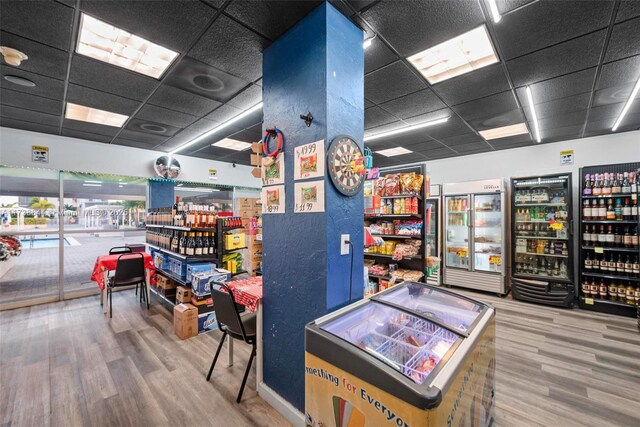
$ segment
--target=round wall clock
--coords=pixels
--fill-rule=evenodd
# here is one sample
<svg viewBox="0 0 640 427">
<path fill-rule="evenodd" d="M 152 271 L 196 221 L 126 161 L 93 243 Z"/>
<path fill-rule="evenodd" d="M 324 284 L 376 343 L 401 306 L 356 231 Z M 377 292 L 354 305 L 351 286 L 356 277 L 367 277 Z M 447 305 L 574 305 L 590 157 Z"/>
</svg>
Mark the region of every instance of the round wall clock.
<svg viewBox="0 0 640 427">
<path fill-rule="evenodd" d="M 327 151 L 327 166 L 329 175 L 334 185 L 339 192 L 346 196 L 352 196 L 356 195 L 362 186 L 365 178 L 364 158 L 361 150 L 353 138 L 347 135 L 338 135 L 331 143 Z"/>
</svg>

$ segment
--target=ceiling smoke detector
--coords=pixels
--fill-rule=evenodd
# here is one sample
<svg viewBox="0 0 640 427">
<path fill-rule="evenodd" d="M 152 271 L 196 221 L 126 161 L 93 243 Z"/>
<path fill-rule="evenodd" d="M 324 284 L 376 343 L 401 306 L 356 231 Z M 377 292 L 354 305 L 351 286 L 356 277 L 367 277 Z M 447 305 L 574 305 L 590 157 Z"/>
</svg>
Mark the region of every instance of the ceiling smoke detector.
<svg viewBox="0 0 640 427">
<path fill-rule="evenodd" d="M 15 66 L 20 66 L 21 62 L 28 59 L 28 56 L 19 50 L 4 46 L 0 46 L 0 52 L 3 56 L 4 60 L 8 65 Z"/>
</svg>

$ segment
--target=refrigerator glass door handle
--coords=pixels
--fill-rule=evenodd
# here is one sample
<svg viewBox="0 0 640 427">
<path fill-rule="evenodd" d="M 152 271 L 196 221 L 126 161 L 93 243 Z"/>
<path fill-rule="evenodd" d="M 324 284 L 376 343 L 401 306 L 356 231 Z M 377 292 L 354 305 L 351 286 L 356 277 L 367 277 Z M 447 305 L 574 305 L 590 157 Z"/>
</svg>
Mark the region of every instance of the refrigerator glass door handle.
<svg viewBox="0 0 640 427">
<path fill-rule="evenodd" d="M 467 212 L 467 216 L 469 236 L 468 243 L 469 241 L 469 249 L 468 254 L 469 258 L 469 262 L 468 271 L 475 271 L 475 233 L 474 229 L 475 217 L 475 195 L 471 194 L 469 196 L 469 206 Z"/>
</svg>

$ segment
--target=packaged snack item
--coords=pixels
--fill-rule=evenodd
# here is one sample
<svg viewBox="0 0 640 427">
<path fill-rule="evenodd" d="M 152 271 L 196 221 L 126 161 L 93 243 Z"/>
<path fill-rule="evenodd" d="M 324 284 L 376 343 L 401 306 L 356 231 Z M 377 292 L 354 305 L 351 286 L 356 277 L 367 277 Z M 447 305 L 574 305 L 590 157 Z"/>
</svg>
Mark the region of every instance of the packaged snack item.
<svg viewBox="0 0 640 427">
<path fill-rule="evenodd" d="M 389 196 L 398 195 L 400 192 L 400 181 L 399 174 L 390 174 L 385 177 L 385 196 Z"/>
<path fill-rule="evenodd" d="M 375 195 L 384 196 L 386 196 L 385 188 L 385 184 L 386 182 L 385 178 L 381 178 L 375 181 Z"/>
<path fill-rule="evenodd" d="M 400 193 L 398 194 L 410 194 L 411 192 L 411 185 L 415 178 L 415 172 L 410 172 L 412 173 L 408 173 L 400 174 Z"/>
<path fill-rule="evenodd" d="M 421 190 L 423 184 L 424 176 L 420 174 L 414 174 L 413 178 L 407 187 L 407 194 L 420 194 Z"/>
</svg>

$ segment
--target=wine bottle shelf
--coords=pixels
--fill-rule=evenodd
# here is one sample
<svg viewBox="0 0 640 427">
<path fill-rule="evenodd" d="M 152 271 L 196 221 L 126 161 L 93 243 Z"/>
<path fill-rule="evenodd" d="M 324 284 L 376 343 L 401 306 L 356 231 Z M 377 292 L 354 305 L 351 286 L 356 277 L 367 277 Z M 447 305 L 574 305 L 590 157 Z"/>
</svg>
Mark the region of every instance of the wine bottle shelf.
<svg viewBox="0 0 640 427">
<path fill-rule="evenodd" d="M 598 273 L 582 271 L 582 276 L 596 277 L 613 280 L 632 281 L 636 282 L 640 282 L 640 278 L 636 277 L 616 275 L 612 275 L 604 273 Z"/>
<path fill-rule="evenodd" d="M 554 237 L 535 236 L 517 235 L 514 237 L 517 239 L 530 239 L 549 240 L 553 240 L 568 241 L 568 238 Z"/>
<path fill-rule="evenodd" d="M 619 194 L 603 195 L 595 195 L 597 196 L 591 195 L 583 195 L 582 198 L 585 199 L 598 199 L 619 198 L 624 198 L 629 197 L 629 198 L 633 196 L 633 193 L 617 193 Z"/>
<path fill-rule="evenodd" d="M 149 247 L 156 250 L 167 254 L 174 257 L 185 260 L 201 260 L 203 261 L 212 260 L 214 261 L 218 259 L 214 256 L 190 256 L 177 253 L 160 247 L 149 243 L 144 243 Z"/>
<path fill-rule="evenodd" d="M 564 258 L 568 258 L 568 255 L 556 254 L 533 253 L 531 252 L 516 252 L 516 256 L 520 255 L 524 255 L 543 256 L 555 257 Z"/>
<path fill-rule="evenodd" d="M 608 247 L 590 246 L 584 246 L 583 244 L 582 249 L 587 250 L 601 251 L 608 252 L 624 252 L 635 253 L 637 254 L 640 250 L 640 248 L 637 247 L 633 248 Z"/>
<path fill-rule="evenodd" d="M 613 224 L 611 225 L 620 224 L 631 224 L 636 225 L 638 224 L 638 220 L 583 220 L 582 223 L 585 224 Z"/>
</svg>

